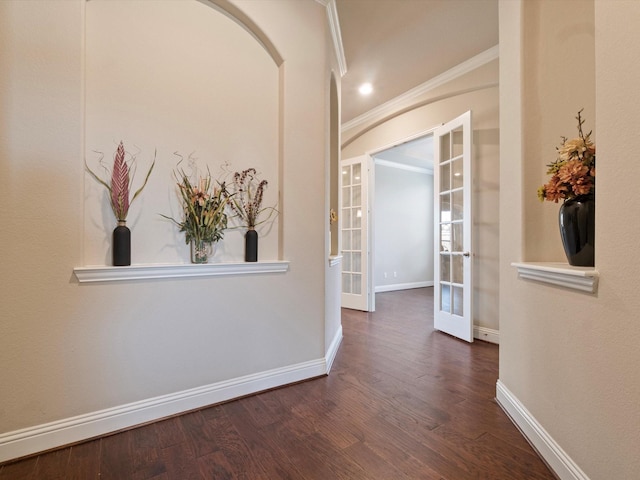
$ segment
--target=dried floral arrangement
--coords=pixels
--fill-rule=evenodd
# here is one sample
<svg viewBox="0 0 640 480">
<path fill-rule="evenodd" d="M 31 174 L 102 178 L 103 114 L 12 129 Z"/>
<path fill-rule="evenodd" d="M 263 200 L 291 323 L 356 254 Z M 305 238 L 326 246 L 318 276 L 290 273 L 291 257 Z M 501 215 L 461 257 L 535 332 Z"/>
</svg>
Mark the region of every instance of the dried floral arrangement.
<svg viewBox="0 0 640 480">
<path fill-rule="evenodd" d="M 540 201 L 552 201 L 556 203 L 560 200 L 572 199 L 578 196 L 592 194 L 595 190 L 595 177 L 596 149 L 594 143 L 590 140 L 591 131 L 585 135 L 582 128 L 584 121 L 581 116 L 582 110 L 580 110 L 576 118 L 578 122 L 578 137 L 570 140 L 563 136 L 561 146 L 556 148 L 558 156 L 555 161 L 547 165 L 547 174 L 552 176 L 546 184 L 538 188 L 538 197 Z"/>
<path fill-rule="evenodd" d="M 192 240 L 198 244 L 202 242 L 209 243 L 214 243 L 222 239 L 224 235 L 224 231 L 227 227 L 227 216 L 225 212 L 225 208 L 229 200 L 229 196 L 225 191 L 224 185 L 219 183 L 215 184 L 208 169 L 207 174 L 198 176 L 196 182 L 182 169 L 177 169 L 174 173 L 178 181 L 177 185 L 183 210 L 183 218 L 179 221 L 165 215 L 161 216 L 174 222 L 185 235 L 185 243 L 189 244 Z"/>
<path fill-rule="evenodd" d="M 92 177 L 104 186 L 109 191 L 111 207 L 118 222 L 125 222 L 131 204 L 138 196 L 142 191 L 146 185 L 155 165 L 155 152 L 153 162 L 150 167 L 141 186 L 130 200 L 130 190 L 135 176 L 136 168 L 136 156 L 126 152 L 122 140 L 118 146 L 114 158 L 113 166 L 110 171 L 103 161 L 104 155 L 100 158 L 100 164 L 110 178 L 110 183 L 102 179 L 93 171 L 88 166 L 85 160 L 85 167 Z M 130 157 L 127 162 L 127 155 Z"/>
<path fill-rule="evenodd" d="M 278 211 L 273 207 L 262 207 L 264 191 L 268 184 L 267 180 L 259 180 L 256 168 L 247 168 L 249 169 L 234 173 L 231 185 L 231 191 L 225 190 L 225 194 L 229 200 L 229 206 L 234 215 L 249 229 L 254 229 L 256 226 L 269 220 Z M 260 221 L 257 220 L 261 216 L 268 211 L 268 215 Z"/>
</svg>

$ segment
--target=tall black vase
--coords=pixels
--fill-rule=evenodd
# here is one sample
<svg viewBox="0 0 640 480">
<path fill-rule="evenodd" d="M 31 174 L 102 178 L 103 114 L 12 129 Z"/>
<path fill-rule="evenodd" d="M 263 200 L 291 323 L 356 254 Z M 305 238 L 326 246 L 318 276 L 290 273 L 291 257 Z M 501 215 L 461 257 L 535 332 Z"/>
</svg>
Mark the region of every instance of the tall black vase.
<svg viewBox="0 0 640 480">
<path fill-rule="evenodd" d="M 245 235 L 245 262 L 257 262 L 258 258 L 258 233 L 253 229 L 249 229 Z"/>
<path fill-rule="evenodd" d="M 130 230 L 126 225 L 126 221 L 118 221 L 118 225 L 113 232 L 113 241 L 112 245 L 113 261 L 113 266 L 129 266 L 131 263 L 131 234 Z"/>
<path fill-rule="evenodd" d="M 565 201 L 560 208 L 559 215 L 559 223 L 561 236 L 566 256 L 570 265 L 575 266 L 594 266 L 595 246 L 595 201 L 593 195 L 582 195 Z"/>
</svg>

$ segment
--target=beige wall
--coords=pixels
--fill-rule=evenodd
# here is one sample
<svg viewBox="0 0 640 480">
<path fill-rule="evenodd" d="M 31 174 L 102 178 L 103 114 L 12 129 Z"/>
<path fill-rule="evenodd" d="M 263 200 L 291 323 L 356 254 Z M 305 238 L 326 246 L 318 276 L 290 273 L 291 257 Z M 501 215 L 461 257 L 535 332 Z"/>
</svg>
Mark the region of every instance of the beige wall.
<svg viewBox="0 0 640 480">
<path fill-rule="evenodd" d="M 127 221 L 133 233 L 132 262 L 140 264 L 190 262 L 183 232 L 159 214 L 181 218 L 181 209 L 174 171 L 178 166 L 189 174 L 194 166 L 202 175 L 209 170 L 214 178 L 230 181 L 232 172 L 254 167 L 268 183 L 263 205 L 277 205 L 279 189 L 279 67 L 266 50 L 234 20 L 201 2 L 99 1 L 86 3 L 85 56 L 85 154 L 88 165 L 101 175 L 98 150 L 110 163 L 117 143 L 121 139 L 128 151 L 139 152 L 136 188 L 156 151 L 156 165 L 145 191 L 132 206 Z M 85 216 L 82 260 L 84 265 L 111 264 L 110 234 L 114 226 L 113 214 L 106 200 L 106 188 L 85 174 Z M 240 261 L 244 259 L 244 229 L 230 229 L 216 246 L 213 261 Z M 278 218 L 272 222 L 258 226 L 261 260 L 278 259 Z"/>
<path fill-rule="evenodd" d="M 342 151 L 342 158 L 349 158 L 390 146 L 417 134 L 431 129 L 460 115 L 468 110 L 472 110 L 474 143 L 474 234 L 475 238 L 474 291 L 474 325 L 499 331 L 498 302 L 498 277 L 497 262 L 499 253 L 498 230 L 499 171 L 498 88 L 498 60 L 494 60 L 433 90 L 414 100 L 415 110 L 403 104 L 400 109 L 409 109 L 406 113 L 392 114 L 387 118 L 372 118 L 367 122 L 342 132 L 345 145 Z"/>
<path fill-rule="evenodd" d="M 640 3 L 633 1 L 595 1 L 569 1 L 514 1 L 500 3 L 501 96 L 500 316 L 501 320 L 500 380 L 584 473 L 590 479 L 635 479 L 640 468 L 640 410 L 640 378 L 637 367 L 640 363 L 640 324 L 640 303 L 636 289 L 640 260 L 633 254 L 640 227 L 622 206 L 637 184 L 637 166 L 633 161 L 634 141 L 640 128 L 636 94 L 640 71 L 638 64 L 627 60 L 640 55 L 640 43 L 636 27 L 640 18 Z M 557 205 L 536 203 L 536 187 L 545 180 L 545 164 L 552 160 L 560 135 L 572 136 L 576 133 L 574 115 L 583 106 L 588 127 L 596 132 L 598 157 L 596 239 L 596 268 L 600 275 L 599 292 L 590 295 L 518 279 L 512 261 L 559 261 L 559 237 L 556 225 Z"/>
<path fill-rule="evenodd" d="M 239 0 L 232 2 L 265 32 L 284 59 L 276 90 L 279 128 L 260 138 L 260 146 L 275 141 L 281 176 L 273 181 L 280 191 L 281 231 L 275 234 L 283 259 L 290 261 L 289 272 L 279 275 L 241 276 L 121 282 L 91 285 L 77 285 L 72 268 L 104 256 L 95 244 L 108 248 L 102 236 L 106 230 L 83 188 L 92 189 L 84 174 L 83 159 L 89 138 L 101 137 L 105 146 L 120 136 L 117 112 L 98 121 L 92 119 L 85 144 L 85 93 L 95 106 L 99 71 L 91 70 L 94 58 L 85 59 L 85 14 L 100 22 L 88 9 L 95 7 L 84 1 L 15 1 L 0 1 L 0 205 L 3 282 L 0 294 L 2 317 L 0 324 L 0 438 L 7 432 L 249 375 L 324 358 L 327 342 L 339 330 L 339 319 L 330 317 L 330 327 L 325 332 L 325 290 L 336 287 L 325 280 L 328 245 L 326 232 L 328 79 L 332 52 L 328 49 L 325 7 L 315 1 L 277 0 L 266 2 Z M 203 130 L 200 120 L 184 126 L 184 132 L 166 125 L 172 112 L 146 118 L 145 145 L 162 144 L 162 165 L 150 180 L 158 184 L 144 193 L 133 214 L 149 219 L 167 211 L 174 200 L 165 182 L 163 194 L 159 184 L 167 181 L 171 131 L 181 152 L 193 147 L 204 158 L 226 157 L 215 148 L 237 153 L 230 138 L 246 138 L 247 131 L 240 127 L 227 106 L 211 114 L 217 128 Z M 183 253 L 166 240 L 149 243 L 165 261 Z M 166 94 L 189 102 L 194 94 L 188 77 Z M 257 152 L 247 151 L 232 164 L 256 161 Z M 142 221 L 133 228 L 134 241 L 147 235 Z M 279 255 L 272 245 L 265 249 L 271 260 Z M 272 168 L 273 153 L 270 149 L 264 168 Z M 271 106 L 259 108 L 272 118 Z M 89 250 L 83 251 L 85 242 L 94 242 Z M 331 303 L 331 316 L 340 311 Z M 186 35 L 190 26 L 180 25 Z M 116 133 L 105 132 L 111 125 Z"/>
</svg>

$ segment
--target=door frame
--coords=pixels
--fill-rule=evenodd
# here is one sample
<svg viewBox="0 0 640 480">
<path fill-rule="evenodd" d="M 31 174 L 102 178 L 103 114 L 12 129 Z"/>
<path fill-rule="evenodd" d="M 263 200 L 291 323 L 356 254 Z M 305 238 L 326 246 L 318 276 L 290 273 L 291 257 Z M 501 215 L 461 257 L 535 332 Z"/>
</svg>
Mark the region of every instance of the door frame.
<svg viewBox="0 0 640 480">
<path fill-rule="evenodd" d="M 369 216 L 367 232 L 370 252 L 367 256 L 369 276 L 367 288 L 369 290 L 368 303 L 368 311 L 371 312 L 375 311 L 375 282 L 374 278 L 375 256 L 375 217 L 374 213 L 375 205 L 375 162 L 373 158 L 375 155 L 389 149 L 399 146 L 403 144 L 429 135 L 433 136 L 435 130 L 441 126 L 437 125 L 426 130 L 423 130 L 417 133 L 397 140 L 383 146 L 366 151 L 364 155 L 368 157 L 370 169 L 368 178 L 369 182 L 368 195 L 369 207 Z"/>
</svg>

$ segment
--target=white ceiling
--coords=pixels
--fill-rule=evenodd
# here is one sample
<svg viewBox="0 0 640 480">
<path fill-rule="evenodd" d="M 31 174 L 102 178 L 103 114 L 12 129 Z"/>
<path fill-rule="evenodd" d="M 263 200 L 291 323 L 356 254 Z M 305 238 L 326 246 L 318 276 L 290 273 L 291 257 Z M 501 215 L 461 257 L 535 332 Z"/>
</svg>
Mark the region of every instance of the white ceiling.
<svg viewBox="0 0 640 480">
<path fill-rule="evenodd" d="M 342 77 L 342 123 L 349 121 L 390 100 L 420 85 L 498 44 L 498 0 L 336 0 L 336 4 L 348 73 Z M 364 82 L 372 82 L 375 91 L 368 97 L 361 97 L 357 87 Z"/>
</svg>

